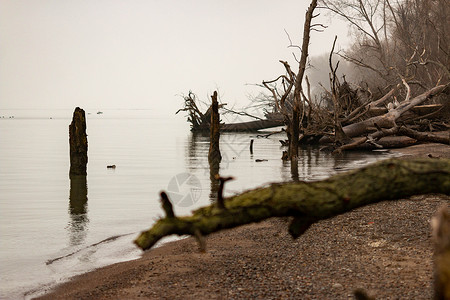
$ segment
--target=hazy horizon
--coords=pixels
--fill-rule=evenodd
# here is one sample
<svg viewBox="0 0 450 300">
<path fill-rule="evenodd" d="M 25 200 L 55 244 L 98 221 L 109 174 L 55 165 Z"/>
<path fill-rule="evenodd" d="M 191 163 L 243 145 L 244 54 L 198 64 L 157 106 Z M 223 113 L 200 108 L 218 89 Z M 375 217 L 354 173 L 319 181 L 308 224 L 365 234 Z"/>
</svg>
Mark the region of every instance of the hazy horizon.
<svg viewBox="0 0 450 300">
<path fill-rule="evenodd" d="M 289 61 L 293 69 L 297 68 L 292 52 L 299 53 L 297 48 L 289 48 L 288 32 L 294 44 L 301 45 L 304 17 L 309 1 L 208 1 L 204 0 L 188 1 L 129 1 L 115 0 L 77 1 L 43 0 L 32 1 L 16 0 L 0 0 L 0 109 L 66 109 L 78 106 L 93 109 L 156 109 L 162 113 L 173 113 L 182 103 L 181 94 L 186 94 L 192 89 L 203 101 L 217 88 L 223 102 L 238 106 L 246 105 L 248 94 L 256 94 L 262 90 L 251 85 L 265 80 L 272 79 L 284 72 L 280 59 Z M 347 28 L 340 22 L 330 26 L 322 33 L 313 32 L 310 47 L 310 56 L 322 54 L 330 51 L 334 35 L 338 34 L 338 41 L 345 43 L 347 39 Z M 329 18 L 322 12 L 319 22 L 329 25 Z"/>
</svg>

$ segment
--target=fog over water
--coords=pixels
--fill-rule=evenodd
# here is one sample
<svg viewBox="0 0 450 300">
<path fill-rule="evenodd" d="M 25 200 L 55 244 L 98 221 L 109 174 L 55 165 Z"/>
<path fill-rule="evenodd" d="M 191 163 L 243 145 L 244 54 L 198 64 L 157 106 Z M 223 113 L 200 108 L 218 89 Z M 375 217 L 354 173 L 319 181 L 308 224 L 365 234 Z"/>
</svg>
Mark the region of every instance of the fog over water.
<svg viewBox="0 0 450 300">
<path fill-rule="evenodd" d="M 117 108 L 153 108 L 164 114 L 171 114 L 179 105 L 178 95 L 192 90 L 204 100 L 214 90 L 219 88 L 221 99 L 231 105 L 245 106 L 249 94 L 256 94 L 261 90 L 250 85 L 274 78 L 285 71 L 279 59 L 290 61 L 293 70 L 297 70 L 293 52 L 299 56 L 299 49 L 291 47 L 286 31 L 294 44 L 301 45 L 304 17 L 309 1 L 270 1 L 266 0 L 230 1 L 208 1 L 204 0 L 182 1 L 154 1 L 92 0 L 71 1 L 49 0 L 0 0 L 0 108 L 73 108 L 77 106 L 94 109 Z M 339 35 L 338 43 L 345 44 L 347 37 L 347 28 L 335 19 L 331 20 L 323 13 L 315 20 L 329 26 L 323 33 L 312 32 L 310 54 L 314 56 L 330 51 L 334 35 Z"/>
<path fill-rule="evenodd" d="M 157 196 L 162 189 L 171 189 L 173 180 L 196 179 L 194 187 L 183 187 L 183 193 L 195 193 L 195 204 L 176 206 L 176 213 L 186 214 L 196 207 L 208 204 L 214 199 L 217 183 L 212 180 L 210 167 L 207 161 L 208 137 L 191 134 L 183 115 L 173 115 L 183 102 L 180 96 L 192 90 L 204 101 L 217 88 L 222 101 L 240 107 L 248 105 L 248 96 L 258 94 L 261 90 L 251 84 L 274 78 L 285 71 L 279 59 L 288 60 L 294 70 L 298 69 L 292 52 L 298 53 L 298 49 L 291 46 L 286 31 L 294 44 L 301 45 L 304 17 L 308 5 L 307 1 L 234 1 L 79 0 L 75 1 L 49 0 L 0 0 L 0 298 L 18 298 L 29 297 L 68 277 L 108 264 L 138 257 L 140 253 L 131 242 L 139 231 L 147 228 L 162 214 Z M 274 135 L 267 139 L 259 139 L 253 134 L 224 134 L 221 139 L 221 150 L 224 157 L 219 171 L 238 178 L 227 185 L 227 195 L 276 181 L 290 181 L 293 175 L 289 164 L 281 161 L 281 151 L 278 139 L 285 139 L 285 135 Z M 334 158 L 313 149 L 304 149 L 299 160 L 298 178 L 308 180 L 318 179 L 383 158 L 384 154 L 373 156 L 355 153 L 350 156 Z M 80 180 L 69 180 L 69 161 L 68 129 L 74 108 L 78 106 L 86 110 L 89 148 L 88 177 Z M 347 38 L 347 28 L 334 20 L 324 33 L 312 33 L 310 55 L 329 52 L 335 33 L 343 46 Z M 331 21 L 323 14 L 316 20 L 329 26 Z M 248 152 L 249 141 L 254 138 L 254 156 Z M 105 167 L 112 164 L 118 165 L 114 171 Z M 261 164 L 254 159 L 265 159 Z"/>
</svg>

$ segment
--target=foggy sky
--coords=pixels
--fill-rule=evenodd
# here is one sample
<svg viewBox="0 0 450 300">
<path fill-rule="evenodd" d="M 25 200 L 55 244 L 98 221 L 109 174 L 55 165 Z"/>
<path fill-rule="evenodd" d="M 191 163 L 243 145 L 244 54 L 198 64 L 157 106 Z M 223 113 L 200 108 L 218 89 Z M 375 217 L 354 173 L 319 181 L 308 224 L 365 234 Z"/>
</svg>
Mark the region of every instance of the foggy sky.
<svg viewBox="0 0 450 300">
<path fill-rule="evenodd" d="M 182 1 L 134 0 L 0 0 L 0 109 L 33 108 L 72 108 L 76 106 L 93 109 L 136 108 L 149 108 L 172 114 L 182 101 L 179 95 L 192 90 L 204 100 L 217 88 L 222 101 L 239 106 L 246 104 L 249 92 L 255 94 L 260 90 L 246 84 L 260 83 L 264 79 L 272 79 L 284 72 L 283 66 L 277 61 L 281 59 L 290 61 L 293 70 L 298 70 L 291 52 L 299 53 L 297 48 L 288 48 L 290 42 L 284 30 L 288 32 L 294 44 L 301 45 L 304 17 L 309 1 L 301 0 L 276 1 L 272 0 L 186 0 Z M 347 40 L 347 29 L 341 23 L 334 23 L 323 33 L 312 33 L 310 55 L 329 52 L 335 33 L 342 44 Z M 320 21 L 328 25 L 329 19 L 322 14 Z"/>
</svg>

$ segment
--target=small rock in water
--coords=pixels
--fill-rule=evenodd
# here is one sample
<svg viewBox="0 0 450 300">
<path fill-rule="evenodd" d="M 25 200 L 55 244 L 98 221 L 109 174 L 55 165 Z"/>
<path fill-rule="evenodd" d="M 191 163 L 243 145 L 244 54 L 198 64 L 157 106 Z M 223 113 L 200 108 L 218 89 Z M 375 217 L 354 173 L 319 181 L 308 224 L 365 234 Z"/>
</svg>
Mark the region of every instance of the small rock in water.
<svg viewBox="0 0 450 300">
<path fill-rule="evenodd" d="M 111 169 L 115 169 L 116 167 L 116 165 L 108 165 L 107 168 Z"/>
</svg>

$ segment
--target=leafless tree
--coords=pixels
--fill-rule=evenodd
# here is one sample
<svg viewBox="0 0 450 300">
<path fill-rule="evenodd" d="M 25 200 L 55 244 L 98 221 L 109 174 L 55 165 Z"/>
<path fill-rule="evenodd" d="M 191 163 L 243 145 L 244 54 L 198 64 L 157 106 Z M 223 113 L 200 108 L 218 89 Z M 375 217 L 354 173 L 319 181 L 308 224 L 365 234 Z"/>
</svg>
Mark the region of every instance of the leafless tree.
<svg viewBox="0 0 450 300">
<path fill-rule="evenodd" d="M 387 0 L 321 0 L 322 7 L 347 21 L 355 38 L 353 47 L 348 51 L 339 53 L 342 57 L 358 66 L 364 71 L 360 72 L 367 78 L 371 77 L 373 86 L 390 88 L 403 80 L 412 86 L 413 92 L 422 92 L 442 83 L 450 81 L 450 45 L 449 41 L 450 15 L 450 6 L 448 0 L 401 0 L 397 1 Z"/>
</svg>

